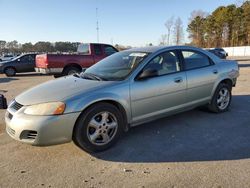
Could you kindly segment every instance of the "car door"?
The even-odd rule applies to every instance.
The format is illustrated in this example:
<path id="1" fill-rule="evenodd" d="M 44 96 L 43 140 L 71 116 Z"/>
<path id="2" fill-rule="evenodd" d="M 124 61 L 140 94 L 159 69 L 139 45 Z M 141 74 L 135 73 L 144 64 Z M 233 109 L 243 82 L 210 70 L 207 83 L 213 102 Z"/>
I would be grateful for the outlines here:
<path id="1" fill-rule="evenodd" d="M 182 55 L 184 62 L 184 67 L 186 72 L 187 78 L 187 102 L 191 104 L 202 103 L 204 103 L 210 100 L 212 90 L 216 80 L 218 76 L 218 70 L 215 65 L 209 57 L 201 52 L 193 50 L 182 50 Z"/>
<path id="2" fill-rule="evenodd" d="M 103 46 L 99 44 L 95 44 L 93 45 L 94 53 L 94 57 L 95 63 L 96 63 L 103 59 L 104 57 L 105 59 L 105 55 L 103 50 Z"/>
<path id="3" fill-rule="evenodd" d="M 172 111 L 178 110 L 186 101 L 186 75 L 184 71 L 182 71 L 182 67 L 176 51 L 166 51 L 154 57 L 144 68 L 144 69 L 151 64 L 158 64 L 160 68 L 158 71 L 158 76 L 153 77 L 141 80 L 136 79 L 131 82 L 130 90 L 131 102 L 132 115 L 134 123 L 146 120 L 147 119 L 165 114 Z"/>
<path id="4" fill-rule="evenodd" d="M 25 55 L 21 56 L 18 60 L 17 58 L 15 67 L 18 73 L 19 72 L 29 72 L 34 71 L 34 58 L 31 57 L 31 55 Z"/>
<path id="5" fill-rule="evenodd" d="M 35 59 L 36 55 L 35 54 L 31 54 L 29 55 L 28 56 L 28 60 L 27 61 L 26 68 L 25 72 L 31 72 L 35 71 L 34 67 L 35 69 Z"/>

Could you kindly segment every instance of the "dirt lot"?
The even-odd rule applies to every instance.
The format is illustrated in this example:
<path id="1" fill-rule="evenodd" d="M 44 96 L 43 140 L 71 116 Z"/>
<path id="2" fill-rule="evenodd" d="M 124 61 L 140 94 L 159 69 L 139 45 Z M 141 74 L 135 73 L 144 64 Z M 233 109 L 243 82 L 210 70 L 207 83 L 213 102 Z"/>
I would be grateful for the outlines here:
<path id="1" fill-rule="evenodd" d="M 4 111 L 0 109 L 0 187 L 115 187 L 242 187 L 250 187 L 250 61 L 243 61 L 241 65 L 240 76 L 236 87 L 233 91 L 233 98 L 230 111 L 223 114 L 214 114 L 198 110 L 194 110 L 133 128 L 120 140 L 116 146 L 105 152 L 94 155 L 82 151 L 72 143 L 47 147 L 35 147 L 14 141 L 5 133 L 4 116 Z M 0 89 L 9 91 L 5 94 L 9 101 L 25 89 L 54 78 L 50 76 L 41 76 L 32 74 L 18 76 L 11 78 L 0 75 Z"/>

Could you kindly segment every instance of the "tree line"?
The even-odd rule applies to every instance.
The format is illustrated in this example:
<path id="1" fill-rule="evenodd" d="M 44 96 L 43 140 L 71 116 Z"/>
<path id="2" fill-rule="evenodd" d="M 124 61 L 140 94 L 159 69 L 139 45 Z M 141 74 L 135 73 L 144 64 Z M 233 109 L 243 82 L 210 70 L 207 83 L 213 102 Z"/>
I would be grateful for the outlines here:
<path id="1" fill-rule="evenodd" d="M 16 54 L 32 52 L 37 52 L 41 53 L 42 52 L 46 53 L 50 52 L 49 53 L 53 52 L 58 53 L 66 52 L 71 53 L 75 53 L 80 42 L 56 42 L 54 43 L 41 41 L 34 44 L 30 43 L 31 42 L 27 43 L 21 44 L 16 41 L 16 40 L 8 42 L 3 40 L 0 40 L 0 54 L 5 54 L 12 53 Z"/>
<path id="2" fill-rule="evenodd" d="M 210 14 L 208 14 L 202 11 L 196 11 L 192 12 L 189 24 L 187 30 L 189 34 L 189 38 L 191 39 L 191 44 L 200 47 L 218 47 L 235 46 L 239 46 L 250 45 L 250 1 L 244 1 L 239 7 L 233 4 L 226 6 L 221 6 L 216 9 Z"/>

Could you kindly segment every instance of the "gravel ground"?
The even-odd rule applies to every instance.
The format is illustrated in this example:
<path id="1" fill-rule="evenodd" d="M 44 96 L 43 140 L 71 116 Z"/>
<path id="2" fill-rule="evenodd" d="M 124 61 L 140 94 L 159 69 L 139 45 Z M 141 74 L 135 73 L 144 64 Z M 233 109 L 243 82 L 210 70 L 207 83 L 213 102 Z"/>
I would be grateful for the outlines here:
<path id="1" fill-rule="evenodd" d="M 81 150 L 72 143 L 47 147 L 35 147 L 14 141 L 5 133 L 4 116 L 4 111 L 0 109 L 0 187 L 109 187 L 215 187 L 250 187 L 250 65 L 250 61 L 245 61 L 240 64 L 241 69 L 236 88 L 233 89 L 233 98 L 230 111 L 222 114 L 214 114 L 199 110 L 194 110 L 152 122 L 132 129 L 122 137 L 116 146 L 105 152 L 91 155 Z M 5 95 L 9 100 L 28 88 L 54 78 L 50 76 L 41 76 L 34 74 L 27 74 L 10 78 L 0 75 L 0 89 L 8 91 Z"/>

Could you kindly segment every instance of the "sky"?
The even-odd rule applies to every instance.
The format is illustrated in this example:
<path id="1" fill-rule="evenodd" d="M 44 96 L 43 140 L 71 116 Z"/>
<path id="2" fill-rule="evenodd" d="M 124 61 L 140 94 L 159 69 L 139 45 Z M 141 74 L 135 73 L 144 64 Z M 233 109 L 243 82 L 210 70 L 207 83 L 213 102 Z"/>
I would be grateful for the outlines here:
<path id="1" fill-rule="evenodd" d="M 97 42 L 96 21 L 96 7 L 98 7 L 99 33 L 99 42 L 113 44 L 117 44 L 133 46 L 144 46 L 149 43 L 158 44 L 162 34 L 166 34 L 166 30 L 164 23 L 172 16 L 181 18 L 183 22 L 185 41 L 188 42 L 188 35 L 186 30 L 192 10 L 201 10 L 210 13 L 219 6 L 225 6 L 239 1 L 233 0 L 144 0 L 55 0 L 0 0 L 0 40 L 4 40 L 9 41 L 16 40 L 21 43 L 30 42 L 34 43 L 38 41 L 48 41 L 52 42 L 59 41 L 82 42 Z"/>

